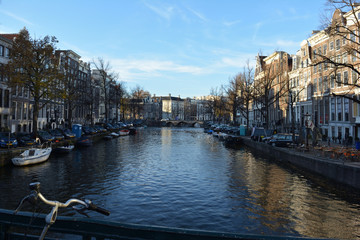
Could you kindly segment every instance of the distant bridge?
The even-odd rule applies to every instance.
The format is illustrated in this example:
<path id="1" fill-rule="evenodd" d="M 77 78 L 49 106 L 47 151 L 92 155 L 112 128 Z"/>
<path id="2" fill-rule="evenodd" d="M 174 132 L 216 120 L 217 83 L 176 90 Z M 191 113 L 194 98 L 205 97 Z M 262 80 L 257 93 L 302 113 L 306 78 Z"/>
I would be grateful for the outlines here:
<path id="1" fill-rule="evenodd" d="M 172 126 L 176 126 L 181 127 L 181 126 L 198 127 L 203 126 L 204 122 L 202 121 L 193 121 L 177 120 L 166 120 L 168 121 L 163 121 L 163 126 L 171 127 Z"/>

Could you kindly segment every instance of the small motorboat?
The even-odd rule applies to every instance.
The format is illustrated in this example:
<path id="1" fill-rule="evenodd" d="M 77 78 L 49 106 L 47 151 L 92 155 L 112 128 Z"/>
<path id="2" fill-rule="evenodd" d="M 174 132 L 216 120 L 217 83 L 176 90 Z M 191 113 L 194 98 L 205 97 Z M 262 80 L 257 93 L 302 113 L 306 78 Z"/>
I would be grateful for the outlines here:
<path id="1" fill-rule="evenodd" d="M 46 147 L 48 148 L 33 148 L 25 150 L 25 151 L 18 156 L 13 158 L 12 159 L 12 163 L 17 166 L 25 166 L 27 165 L 40 163 L 45 161 L 48 160 L 49 157 L 52 151 L 52 148 L 50 147 Z"/>
<path id="2" fill-rule="evenodd" d="M 109 135 L 114 138 L 117 137 L 121 136 L 120 135 L 120 134 L 115 132 L 111 132 Z"/>
<path id="3" fill-rule="evenodd" d="M 119 131 L 120 136 L 124 136 L 129 135 L 130 131 L 131 130 L 125 129 L 123 129 Z"/>
<path id="4" fill-rule="evenodd" d="M 71 152 L 74 148 L 74 145 L 70 144 L 72 145 L 66 145 L 60 146 L 54 149 L 54 152 L 59 153 L 67 153 Z"/>
<path id="5" fill-rule="evenodd" d="M 84 135 L 82 136 L 76 141 L 76 145 L 80 147 L 86 147 L 91 146 L 93 142 L 92 143 L 92 139 Z"/>

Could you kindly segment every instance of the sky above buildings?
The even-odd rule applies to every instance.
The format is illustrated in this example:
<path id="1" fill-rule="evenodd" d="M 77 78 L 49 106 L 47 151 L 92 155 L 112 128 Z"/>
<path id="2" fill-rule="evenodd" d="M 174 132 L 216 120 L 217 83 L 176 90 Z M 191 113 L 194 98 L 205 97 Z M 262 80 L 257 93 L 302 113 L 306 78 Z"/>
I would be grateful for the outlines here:
<path id="1" fill-rule="evenodd" d="M 58 37 L 58 49 L 76 51 L 85 62 L 96 61 L 99 57 L 110 63 L 113 71 L 119 74 L 119 79 L 130 90 L 138 86 L 158 96 L 165 96 L 169 94 L 173 96 L 189 97 L 210 95 L 211 90 L 227 84 L 232 77 L 242 71 L 248 60 L 253 67 L 256 56 L 259 52 L 263 55 L 269 55 L 273 52 L 279 50 L 294 54 L 300 47 L 300 42 L 309 37 L 313 30 L 319 29 L 325 6 L 325 0 L 261 0 L 255 1 L 241 0 L 81 0 L 0 0 L 0 33 L 16 33 L 26 26 L 32 37 L 38 39 L 48 35 Z"/>

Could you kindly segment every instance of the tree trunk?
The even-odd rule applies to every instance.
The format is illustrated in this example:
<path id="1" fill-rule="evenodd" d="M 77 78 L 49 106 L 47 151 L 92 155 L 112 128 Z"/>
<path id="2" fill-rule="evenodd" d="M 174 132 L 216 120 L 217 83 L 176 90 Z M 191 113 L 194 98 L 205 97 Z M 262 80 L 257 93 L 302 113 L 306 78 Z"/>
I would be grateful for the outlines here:
<path id="1" fill-rule="evenodd" d="M 34 103 L 33 118 L 33 131 L 35 138 L 38 136 L 38 126 L 37 121 L 38 123 L 39 107 L 39 100 L 34 99 Z"/>

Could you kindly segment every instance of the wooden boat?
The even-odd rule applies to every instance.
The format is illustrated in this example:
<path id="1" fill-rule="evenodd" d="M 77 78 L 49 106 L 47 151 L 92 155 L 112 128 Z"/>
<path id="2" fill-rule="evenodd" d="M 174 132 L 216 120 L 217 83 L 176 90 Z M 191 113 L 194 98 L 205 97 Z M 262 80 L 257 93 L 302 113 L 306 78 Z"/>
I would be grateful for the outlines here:
<path id="1" fill-rule="evenodd" d="M 48 148 L 33 148 L 25 150 L 25 151 L 18 156 L 13 158 L 12 159 L 12 163 L 17 166 L 25 166 L 27 165 L 40 163 L 45 161 L 48 160 L 49 157 L 52 151 L 52 148 L 50 147 L 46 147 Z"/>
<path id="2" fill-rule="evenodd" d="M 54 149 L 54 152 L 59 153 L 67 153 L 71 152 L 74 148 L 74 145 L 63 145 L 65 146 L 60 146 Z"/>

